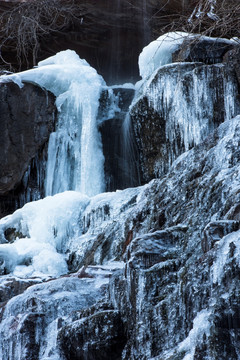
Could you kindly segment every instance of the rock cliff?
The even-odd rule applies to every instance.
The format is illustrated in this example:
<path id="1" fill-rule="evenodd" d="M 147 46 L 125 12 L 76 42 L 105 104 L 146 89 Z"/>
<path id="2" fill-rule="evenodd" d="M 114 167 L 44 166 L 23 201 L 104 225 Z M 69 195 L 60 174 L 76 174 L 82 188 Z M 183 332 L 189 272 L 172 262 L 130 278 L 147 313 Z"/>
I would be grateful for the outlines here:
<path id="1" fill-rule="evenodd" d="M 47 151 L 47 146 L 49 135 L 53 131 L 55 122 L 55 99 L 52 94 L 32 84 L 27 84 L 22 88 L 13 83 L 6 83 L 0 85 L 0 140 L 1 146 L 0 161 L 1 165 L 0 176 L 0 216 L 6 215 L 18 207 L 31 200 L 39 198 L 43 195 L 42 185 L 44 177 L 44 166 L 39 166 L 40 161 L 46 161 Z M 24 200 L 24 195 L 27 187 L 29 190 L 29 194 Z"/>
<path id="2" fill-rule="evenodd" d="M 138 89 L 132 104 L 127 122 L 136 142 L 143 185 L 114 192 L 103 193 L 90 197 L 75 191 L 67 191 L 30 203 L 0 221 L 0 355 L 1 359 L 80 360 L 97 360 L 112 359 L 119 360 L 239 360 L 240 314 L 239 294 L 240 258 L 239 238 L 240 234 L 240 123 L 238 91 L 238 48 L 228 49 L 214 60 L 203 64 L 203 59 L 214 58 L 208 54 L 200 59 L 194 55 L 194 62 L 185 55 L 186 48 L 178 48 L 177 58 L 184 55 L 184 61 L 160 66 Z M 111 116 L 104 106 L 109 100 L 106 90 L 102 95 L 101 119 L 102 137 L 109 141 L 104 151 L 119 154 L 119 148 L 114 139 L 119 142 L 118 123 L 124 120 L 117 106 Z M 117 166 L 108 154 L 106 165 L 111 185 L 117 181 Z M 132 91 L 121 90 L 121 98 L 133 96 Z M 110 176 L 114 167 L 114 177 Z"/>

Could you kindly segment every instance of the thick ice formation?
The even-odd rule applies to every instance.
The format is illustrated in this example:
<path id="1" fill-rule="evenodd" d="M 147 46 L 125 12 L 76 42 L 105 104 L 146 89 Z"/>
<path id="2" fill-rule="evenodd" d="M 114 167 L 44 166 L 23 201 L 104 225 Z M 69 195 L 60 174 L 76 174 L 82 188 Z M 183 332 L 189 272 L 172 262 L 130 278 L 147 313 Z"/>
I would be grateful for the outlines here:
<path id="1" fill-rule="evenodd" d="M 56 97 L 56 105 L 60 113 L 56 130 L 50 137 L 48 155 L 46 186 L 46 195 L 51 195 L 68 190 L 76 190 L 91 196 L 104 191 L 104 169 L 103 171 L 104 160 L 100 135 L 97 126 L 97 116 L 100 92 L 105 83 L 101 76 L 84 60 L 80 59 L 74 51 L 68 50 L 59 53 L 45 60 L 40 62 L 36 68 L 23 72 L 2 77 L 2 81 L 13 81 L 22 87 L 24 81 L 35 83 L 46 89 L 51 91 Z"/>
<path id="2" fill-rule="evenodd" d="M 159 156 L 155 161 L 153 169 L 154 176 L 158 177 L 167 171 L 172 163 L 181 153 L 190 149 L 202 141 L 222 122 L 232 118 L 239 113 L 238 82 L 227 65 L 222 63 L 208 65 L 198 62 L 182 62 L 172 63 L 172 54 L 185 39 L 199 37 L 199 41 L 205 40 L 211 44 L 220 41 L 217 39 L 177 32 L 165 34 L 144 48 L 139 57 L 139 63 L 140 73 L 143 79 L 137 85 L 138 89 L 130 110 L 131 120 L 126 123 L 128 133 L 132 121 L 137 140 L 143 149 L 140 156 L 142 172 L 146 171 L 144 166 L 149 160 L 144 158 L 147 147 L 141 134 L 145 127 L 151 135 L 151 128 L 155 128 L 158 132 L 158 136 L 164 139 L 160 145 Z M 222 44 L 234 44 L 232 40 L 221 39 Z M 154 152 L 159 151 L 154 147 Z M 148 114 L 153 112 L 154 116 Z"/>
<path id="3" fill-rule="evenodd" d="M 139 57 L 139 72 L 142 79 L 146 79 L 153 74 L 156 69 L 163 65 L 168 64 L 172 62 L 172 54 L 177 48 L 183 42 L 185 38 L 189 36 L 189 33 L 179 32 L 170 32 L 161 36 L 149 44 L 145 47 L 143 49 Z"/>
<path id="4" fill-rule="evenodd" d="M 71 191 L 55 195 L 54 197 L 46 197 L 45 199 L 26 204 L 22 209 L 18 210 L 12 215 L 0 220 L 0 225 L 2 236 L 4 238 L 4 229 L 9 227 L 15 230 L 18 235 L 17 241 L 11 243 L 1 244 L 0 247 L 1 268 L 2 272 L 12 273 L 13 275 L 21 277 L 29 277 L 38 276 L 42 277 L 57 276 L 68 272 L 63 249 L 65 247 L 67 238 L 82 232 L 78 225 L 78 221 L 81 214 L 89 202 L 89 198 L 81 193 Z"/>
<path id="5" fill-rule="evenodd" d="M 79 310 L 90 307 L 98 300 L 102 298 L 104 294 L 99 287 L 108 283 L 109 279 L 107 276 L 103 277 L 99 283 L 99 277 L 81 279 L 76 276 L 71 277 L 64 277 L 30 287 L 22 294 L 11 299 L 3 310 L 0 327 L 0 359 L 29 359 L 28 353 L 22 353 L 35 344 L 39 347 L 39 359 L 44 360 L 60 360 L 62 358 L 58 351 L 56 344 L 59 324 L 62 324 L 73 311 Z"/>

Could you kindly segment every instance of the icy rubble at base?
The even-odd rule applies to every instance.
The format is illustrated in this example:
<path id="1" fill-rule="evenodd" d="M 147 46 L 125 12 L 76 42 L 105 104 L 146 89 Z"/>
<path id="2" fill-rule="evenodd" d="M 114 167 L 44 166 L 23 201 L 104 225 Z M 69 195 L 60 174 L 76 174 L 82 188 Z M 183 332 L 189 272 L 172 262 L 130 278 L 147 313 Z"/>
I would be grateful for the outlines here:
<path id="1" fill-rule="evenodd" d="M 119 238 L 116 238 L 111 245 L 112 250 L 112 254 L 108 254 L 109 259 L 116 257 L 118 244 L 122 241 L 124 229 L 124 224 L 133 205 L 136 206 L 138 196 L 144 191 L 145 187 L 139 188 L 129 188 L 129 189 L 112 193 L 103 193 L 91 198 L 78 192 L 69 191 L 44 198 L 44 199 L 29 203 L 14 213 L 0 220 L 0 232 L 1 236 L 0 253 L 1 264 L 0 268 L 3 275 L 6 272 L 16 276 L 25 278 L 30 277 L 54 277 L 59 276 L 68 272 L 67 263 L 66 264 L 67 257 L 66 253 L 74 252 L 83 258 L 87 251 L 91 249 L 92 243 L 91 239 L 95 239 L 96 235 L 105 231 L 107 236 L 108 231 L 113 232 L 114 223 L 120 229 Z M 11 243 L 7 243 L 4 234 L 7 229 L 13 229 L 17 237 L 15 241 Z M 97 262 L 97 253 L 94 258 Z"/>

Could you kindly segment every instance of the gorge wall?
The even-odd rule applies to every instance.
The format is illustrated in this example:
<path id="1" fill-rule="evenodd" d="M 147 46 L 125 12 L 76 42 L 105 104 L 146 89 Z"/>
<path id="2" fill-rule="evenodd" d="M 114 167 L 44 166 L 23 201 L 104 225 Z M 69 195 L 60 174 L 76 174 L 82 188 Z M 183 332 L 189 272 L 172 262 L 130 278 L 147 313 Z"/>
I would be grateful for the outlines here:
<path id="1" fill-rule="evenodd" d="M 52 193 L 37 201 L 31 201 L 0 220 L 0 355 L 3 360 L 197 360 L 240 360 L 240 326 L 239 280 L 240 272 L 240 157 L 239 48 L 235 41 L 206 38 L 172 33 L 145 48 L 139 60 L 142 82 L 135 85 L 107 86 L 102 77 L 72 51 L 62 52 L 39 63 L 38 67 L 26 72 L 1 76 L 1 124 L 4 130 L 1 144 L 4 164 L 8 161 L 19 169 L 13 172 L 18 178 L 4 177 L 2 209 L 16 187 L 22 184 L 22 195 L 28 193 L 30 179 L 35 174 L 38 197 L 45 189 L 42 180 L 48 166 L 56 178 L 50 181 Z M 93 180 L 100 179 L 103 164 L 106 188 L 92 186 L 88 176 L 82 182 L 90 186 L 82 187 L 81 161 L 90 168 Z M 81 181 L 74 183 L 76 175 Z M 18 161 L 13 161 L 17 151 Z"/>

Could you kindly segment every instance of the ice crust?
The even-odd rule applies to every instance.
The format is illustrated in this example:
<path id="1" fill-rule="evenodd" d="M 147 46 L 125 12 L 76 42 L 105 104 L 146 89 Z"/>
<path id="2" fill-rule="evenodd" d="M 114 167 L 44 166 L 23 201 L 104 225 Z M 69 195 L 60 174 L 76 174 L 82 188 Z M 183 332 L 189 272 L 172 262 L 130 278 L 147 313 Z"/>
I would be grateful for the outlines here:
<path id="1" fill-rule="evenodd" d="M 156 161 L 154 168 L 154 173 L 157 178 L 164 173 L 165 169 L 170 167 L 172 163 L 183 151 L 187 151 L 200 143 L 219 125 L 220 121 L 226 121 L 237 115 L 239 110 L 239 104 L 237 96 L 238 90 L 238 85 L 226 68 L 221 64 L 206 65 L 202 63 L 196 63 L 184 62 L 172 63 L 172 54 L 186 38 L 204 40 L 214 43 L 220 41 L 227 44 L 233 44 L 233 40 L 212 38 L 180 32 L 164 34 L 145 47 L 139 57 L 139 69 L 142 80 L 136 84 L 136 95 L 129 112 L 134 116 L 135 107 L 143 100 L 147 99 L 149 108 L 155 110 L 157 114 L 165 120 L 165 135 L 166 140 L 169 144 L 167 159 Z M 222 105 L 222 118 L 216 116 L 216 108 L 221 101 Z M 125 133 L 129 132 L 130 125 L 130 121 L 126 122 L 127 129 Z"/>
<path id="2" fill-rule="evenodd" d="M 6 227 L 14 228 L 19 234 L 19 238 L 14 243 L 0 244 L 0 257 L 5 260 L 2 265 L 6 268 L 7 272 L 20 277 L 28 277 L 39 276 L 43 277 L 54 276 L 58 276 L 68 272 L 64 254 L 62 250 L 65 245 L 66 239 L 79 232 L 78 224 L 78 220 L 81 215 L 81 213 L 90 201 L 88 197 L 77 192 L 69 191 L 50 197 L 50 196 L 38 201 L 26 204 L 22 209 L 16 211 L 13 215 L 0 220 L 0 225 L 2 232 L 2 237 Z"/>
<path id="3" fill-rule="evenodd" d="M 180 32 L 170 32 L 161 36 L 143 48 L 142 52 L 140 53 L 138 62 L 139 64 L 139 72 L 141 77 L 145 80 L 151 76 L 158 67 L 168 64 L 172 62 L 172 54 L 184 40 L 186 37 L 190 37 L 188 33 Z"/>
<path id="4" fill-rule="evenodd" d="M 12 298 L 7 304 L 2 313 L 2 320 L 0 326 L 0 358 L 5 359 L 9 358 L 14 360 L 23 359 L 22 349 L 25 348 L 24 344 L 33 334 L 29 333 L 29 328 L 26 329 L 26 322 L 31 321 L 31 317 L 36 315 L 38 318 L 36 327 L 34 330 L 34 341 L 39 344 L 40 350 L 39 359 L 44 360 L 60 360 L 61 357 L 56 346 L 57 338 L 58 323 L 68 322 L 68 316 L 74 311 L 84 309 L 89 307 L 104 296 L 104 292 L 99 288 L 103 285 L 108 283 L 108 278 L 98 277 L 91 279 L 80 279 L 77 277 L 64 277 L 37 285 L 32 286 L 26 290 L 23 294 Z M 21 331 L 25 335 L 21 336 Z"/>

